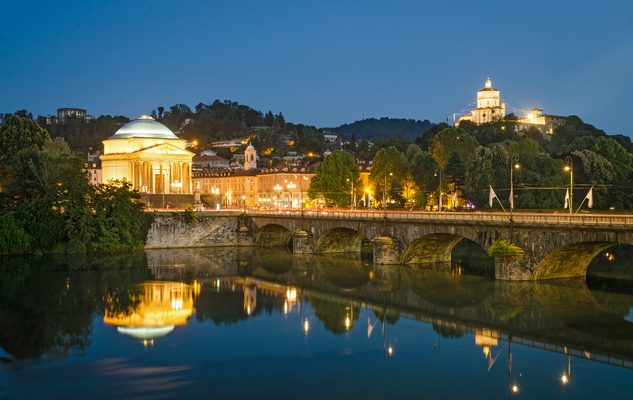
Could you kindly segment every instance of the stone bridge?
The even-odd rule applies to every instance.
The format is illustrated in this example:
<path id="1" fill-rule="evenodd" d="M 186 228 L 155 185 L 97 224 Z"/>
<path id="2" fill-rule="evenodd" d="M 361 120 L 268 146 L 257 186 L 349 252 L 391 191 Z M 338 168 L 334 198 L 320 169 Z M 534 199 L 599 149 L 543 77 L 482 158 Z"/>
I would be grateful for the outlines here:
<path id="1" fill-rule="evenodd" d="M 171 247 L 197 247 L 219 245 L 253 245 L 263 247 L 290 246 L 295 253 L 359 253 L 363 243 L 372 245 L 374 264 L 419 264 L 451 261 L 451 251 L 464 239 L 475 243 L 485 250 L 498 240 L 506 240 L 521 248 L 521 253 L 495 255 L 495 274 L 498 279 L 517 280 L 535 280 L 580 277 L 585 276 L 587 267 L 596 256 L 610 247 L 619 244 L 633 245 L 633 216 L 617 215 L 515 214 L 512 221 L 505 213 L 456 213 L 329 211 L 271 211 L 249 210 L 247 214 L 225 213 L 201 213 L 198 221 L 187 226 L 182 222 L 177 226 L 159 217 L 150 231 L 147 248 L 170 247 L 169 245 L 156 245 L 166 233 L 174 244 L 184 238 L 193 237 Z"/>

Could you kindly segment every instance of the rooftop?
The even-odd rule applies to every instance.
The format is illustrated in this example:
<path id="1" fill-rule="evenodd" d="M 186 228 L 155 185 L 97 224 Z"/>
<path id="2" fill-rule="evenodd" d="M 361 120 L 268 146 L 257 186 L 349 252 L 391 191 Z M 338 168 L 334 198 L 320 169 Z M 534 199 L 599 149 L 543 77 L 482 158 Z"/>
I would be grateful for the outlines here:
<path id="1" fill-rule="evenodd" d="M 150 116 L 143 115 L 124 125 L 112 136 L 108 139 L 142 138 L 171 139 L 179 139 L 171 130 L 161 123 L 156 121 Z"/>

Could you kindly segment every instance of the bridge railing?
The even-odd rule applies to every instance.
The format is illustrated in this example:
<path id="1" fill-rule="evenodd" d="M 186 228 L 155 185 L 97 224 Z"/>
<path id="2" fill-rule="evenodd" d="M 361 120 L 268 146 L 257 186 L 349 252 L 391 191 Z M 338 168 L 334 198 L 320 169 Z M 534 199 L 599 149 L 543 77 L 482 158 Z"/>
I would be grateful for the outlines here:
<path id="1" fill-rule="evenodd" d="M 355 220 L 367 220 L 374 221 L 383 220 L 408 222 L 413 221 L 429 221 L 469 223 L 467 222 L 510 223 L 510 214 L 473 212 L 410 212 L 396 211 L 392 212 L 366 211 L 314 210 L 248 210 L 248 215 L 252 216 L 271 217 L 277 216 L 284 217 L 295 217 L 336 219 Z M 585 225 L 594 226 L 633 226 L 633 216 L 619 215 L 588 215 L 576 214 L 572 215 L 560 214 L 540 214 L 514 213 L 513 218 L 514 224 L 536 225 L 541 224 L 576 225 L 581 226 Z"/>
<path id="2" fill-rule="evenodd" d="M 361 210 L 315 210 L 311 209 L 299 210 L 275 210 L 247 209 L 246 213 L 250 216 L 265 217 L 316 218 L 348 220 L 382 221 L 386 220 L 396 222 L 435 221 L 439 223 L 477 223 L 506 224 L 510 223 L 510 214 L 486 212 L 437 212 L 389 211 L 385 212 L 378 210 L 371 211 Z M 633 228 L 633 215 L 563 214 L 525 213 L 514 213 L 512 222 L 516 225 L 547 225 L 576 226 L 629 227 Z M 237 216 L 245 210 L 225 210 L 213 210 L 198 212 L 202 216 Z M 159 212 L 158 215 L 172 215 L 173 212 Z"/>

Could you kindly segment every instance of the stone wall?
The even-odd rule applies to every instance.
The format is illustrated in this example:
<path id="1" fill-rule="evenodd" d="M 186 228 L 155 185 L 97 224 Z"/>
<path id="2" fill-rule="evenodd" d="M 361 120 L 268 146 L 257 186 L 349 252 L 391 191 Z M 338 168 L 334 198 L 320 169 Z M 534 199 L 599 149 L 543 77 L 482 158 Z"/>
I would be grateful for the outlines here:
<path id="1" fill-rule="evenodd" d="M 189 223 L 179 216 L 165 216 L 161 215 L 156 217 L 149 231 L 145 247 L 147 249 L 176 248 L 234 246 L 238 245 L 238 236 L 241 245 L 252 245 L 252 240 L 248 241 L 250 234 L 250 227 L 246 235 L 239 231 L 240 226 L 238 218 L 233 216 L 201 217 Z"/>

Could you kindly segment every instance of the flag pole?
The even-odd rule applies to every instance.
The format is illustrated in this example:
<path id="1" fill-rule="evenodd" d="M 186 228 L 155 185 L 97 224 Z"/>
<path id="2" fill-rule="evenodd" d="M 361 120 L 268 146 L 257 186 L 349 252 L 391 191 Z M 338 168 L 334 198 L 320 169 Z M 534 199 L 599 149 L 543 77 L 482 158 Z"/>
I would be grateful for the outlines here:
<path id="1" fill-rule="evenodd" d="M 576 213 L 578 213 L 582 206 L 585 202 L 588 199 L 585 197 L 575 212 Z"/>
<path id="2" fill-rule="evenodd" d="M 495 196 L 495 198 L 501 207 L 505 214 L 506 213 L 507 215 L 507 212 L 503 205 L 499 199 L 499 198 Z"/>

